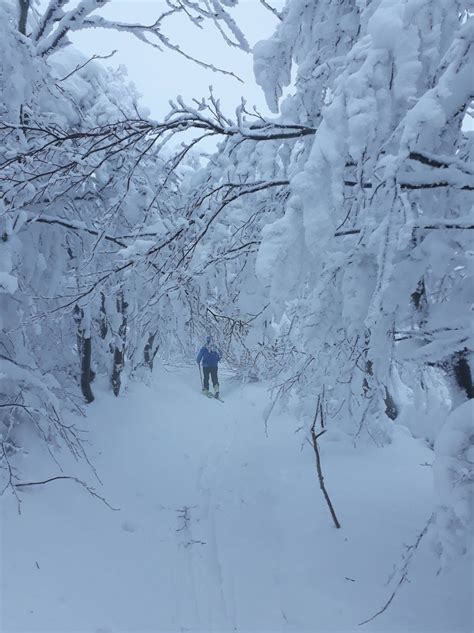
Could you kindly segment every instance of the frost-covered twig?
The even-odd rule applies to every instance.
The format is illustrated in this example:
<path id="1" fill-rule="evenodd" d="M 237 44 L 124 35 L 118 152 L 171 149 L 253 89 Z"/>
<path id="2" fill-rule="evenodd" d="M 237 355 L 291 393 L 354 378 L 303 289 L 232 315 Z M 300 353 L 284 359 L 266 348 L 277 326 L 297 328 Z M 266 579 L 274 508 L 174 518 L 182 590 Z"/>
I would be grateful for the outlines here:
<path id="1" fill-rule="evenodd" d="M 281 21 L 283 19 L 282 16 L 281 12 L 278 11 L 275 7 L 271 6 L 269 2 L 266 1 L 268 0 L 259 0 L 262 5 L 272 13 L 275 17 Z"/>
<path id="2" fill-rule="evenodd" d="M 123 22 L 109 19 L 97 14 L 110 0 L 81 0 L 76 4 L 66 0 L 51 0 L 39 19 L 31 34 L 31 39 L 40 55 L 46 56 L 56 51 L 67 42 L 67 37 L 71 32 L 94 28 L 101 28 L 128 33 L 143 42 L 161 51 L 166 48 L 207 69 L 227 75 L 242 81 L 235 73 L 219 68 L 213 64 L 205 62 L 184 51 L 180 44 L 174 43 L 162 30 L 164 23 L 171 17 L 182 14 L 197 26 L 201 27 L 201 22 L 206 21 L 214 24 L 227 44 L 237 47 L 246 52 L 250 50 L 244 35 L 228 12 L 225 0 L 221 5 L 220 0 L 214 0 L 211 7 L 208 2 L 199 0 L 191 2 L 187 0 L 169 0 L 167 4 L 168 8 L 160 14 L 152 24 Z M 26 35 L 26 24 L 30 0 L 21 0 L 20 6 L 22 11 L 20 16 L 19 31 Z"/>
<path id="3" fill-rule="evenodd" d="M 95 236 L 101 236 L 102 239 L 112 242 L 119 246 L 125 248 L 127 245 L 120 239 L 125 239 L 125 237 L 121 238 L 117 238 L 89 228 L 80 223 L 76 223 L 51 216 L 41 215 L 37 217 L 33 216 L 25 223 L 26 225 L 36 223 L 62 226 L 72 231 L 82 231 Z"/>
<path id="4" fill-rule="evenodd" d="M 105 55 L 101 55 L 95 54 L 87 60 L 81 64 L 77 65 L 73 70 L 63 77 L 57 80 L 61 82 L 65 81 L 77 72 L 81 70 L 91 62 L 98 60 L 104 60 L 109 59 L 114 56 L 117 52 L 117 50 L 113 50 L 110 54 Z"/>
<path id="5" fill-rule="evenodd" d="M 18 478 L 14 471 L 14 468 L 10 462 L 7 450 L 8 451 L 11 448 L 6 442 L 2 440 L 1 444 L 2 454 L 3 459 L 6 465 L 5 467 L 8 473 L 8 479 L 3 490 L 0 491 L 0 496 L 4 494 L 7 488 L 11 488 L 12 491 L 16 499 L 17 503 L 18 512 L 20 513 L 20 509 L 21 501 L 17 493 L 15 486 L 16 486 L 15 482 Z M 1 466 L 1 460 L 0 463 Z"/>
<path id="6" fill-rule="evenodd" d="M 224 209 L 226 207 L 238 198 L 244 195 L 247 195 L 261 191 L 268 188 L 286 186 L 288 181 L 271 181 L 269 182 L 265 182 L 243 188 L 238 192 L 228 196 L 211 214 L 207 220 L 204 227 L 184 252 L 178 261 L 177 266 L 181 265 L 192 252 L 193 252 L 197 245 L 207 233 L 210 227 L 217 217 Z"/>

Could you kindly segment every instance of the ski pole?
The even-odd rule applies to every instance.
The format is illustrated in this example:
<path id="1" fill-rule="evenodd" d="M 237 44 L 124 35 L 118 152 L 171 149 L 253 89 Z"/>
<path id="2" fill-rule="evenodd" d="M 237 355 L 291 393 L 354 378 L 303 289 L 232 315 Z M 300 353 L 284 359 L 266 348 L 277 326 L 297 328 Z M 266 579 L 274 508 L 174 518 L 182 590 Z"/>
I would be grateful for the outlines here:
<path id="1" fill-rule="evenodd" d="M 203 379 L 202 374 L 201 365 L 202 364 L 198 363 L 200 378 L 201 383 L 201 387 L 203 387 Z"/>

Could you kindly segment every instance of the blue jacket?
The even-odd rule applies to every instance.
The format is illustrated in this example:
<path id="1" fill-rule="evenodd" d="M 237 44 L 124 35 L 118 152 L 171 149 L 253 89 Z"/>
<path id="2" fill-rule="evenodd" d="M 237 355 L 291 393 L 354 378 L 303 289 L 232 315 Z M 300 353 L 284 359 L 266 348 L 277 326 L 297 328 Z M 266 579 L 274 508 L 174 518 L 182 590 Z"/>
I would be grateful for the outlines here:
<path id="1" fill-rule="evenodd" d="M 211 351 L 204 345 L 200 350 L 196 359 L 198 364 L 202 362 L 202 367 L 217 367 L 219 361 L 221 357 L 217 351 Z"/>

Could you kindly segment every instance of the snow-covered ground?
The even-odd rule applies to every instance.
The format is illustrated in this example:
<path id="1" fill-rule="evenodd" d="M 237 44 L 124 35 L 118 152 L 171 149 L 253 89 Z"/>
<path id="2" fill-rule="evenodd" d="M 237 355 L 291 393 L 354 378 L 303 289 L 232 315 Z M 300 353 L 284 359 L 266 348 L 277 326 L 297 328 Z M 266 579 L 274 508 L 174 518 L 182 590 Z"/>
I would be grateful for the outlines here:
<path id="1" fill-rule="evenodd" d="M 472 575 L 468 561 L 437 577 L 437 561 L 427 537 L 422 541 L 409 569 L 409 582 L 404 583 L 385 612 L 369 624 L 357 626 L 384 606 L 399 581 L 399 569 L 405 553 L 427 522 L 434 505 L 430 450 L 419 440 L 412 439 L 405 427 L 396 427 L 391 446 L 354 448 L 335 434 L 328 433 L 320 440 L 326 483 L 343 529 L 334 529 L 318 485 L 312 448 L 303 440 L 296 421 L 282 414 L 271 417 L 267 437 L 261 415 L 268 398 L 264 385 L 237 386 L 223 383 L 224 403 L 205 399 L 198 391 L 197 369 L 170 368 L 158 372 L 152 387 L 134 384 L 127 394 L 117 399 L 104 391 L 88 409 L 89 417 L 78 424 L 89 432 L 89 456 L 104 483 L 95 489 L 120 511 L 112 511 L 74 482 L 65 480 L 22 489 L 22 514 L 17 515 L 15 499 L 7 493 L 2 499 L 2 604 L 2 632 L 67 631 L 94 633 L 190 631 L 213 632 L 339 631 L 466 632 L 472 629 Z M 35 445 L 35 453 L 23 460 L 24 482 L 61 474 Z M 66 474 L 92 480 L 92 475 L 63 456 Z"/>

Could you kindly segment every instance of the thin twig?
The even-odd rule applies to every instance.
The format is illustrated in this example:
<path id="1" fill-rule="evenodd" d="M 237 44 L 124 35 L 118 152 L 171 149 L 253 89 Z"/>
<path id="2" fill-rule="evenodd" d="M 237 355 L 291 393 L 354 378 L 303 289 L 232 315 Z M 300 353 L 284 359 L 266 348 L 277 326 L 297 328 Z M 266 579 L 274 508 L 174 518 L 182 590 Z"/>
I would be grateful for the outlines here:
<path id="1" fill-rule="evenodd" d="M 421 541 L 427 532 L 430 525 L 434 518 L 434 514 L 432 514 L 428 520 L 423 530 L 419 534 L 415 543 L 407 548 L 409 552 L 405 559 L 404 565 L 401 570 L 401 574 L 398 582 L 394 590 L 382 608 L 371 617 L 358 624 L 359 627 L 370 622 L 383 613 L 389 607 L 396 595 L 400 587 L 407 581 L 408 577 L 409 566 L 414 555 Z"/>
<path id="2" fill-rule="evenodd" d="M 57 81 L 62 82 L 66 80 L 70 77 L 75 73 L 82 69 L 92 61 L 99 59 L 104 60 L 109 59 L 114 56 L 117 52 L 117 50 L 113 50 L 112 52 L 106 55 L 101 55 L 95 54 L 90 58 L 82 64 L 76 66 L 72 71 L 62 78 Z"/>
<path id="3" fill-rule="evenodd" d="M 324 480 L 318 443 L 318 439 L 328 430 L 324 428 L 317 434 L 315 429 L 317 418 L 322 413 L 321 402 L 321 398 L 319 395 L 318 397 L 315 416 L 310 430 L 311 434 L 311 444 L 315 454 L 316 466 L 320 487 L 327 504 L 333 520 L 335 527 L 339 529 L 341 526 L 334 509 L 333 505 L 326 488 Z"/>
<path id="4" fill-rule="evenodd" d="M 87 490 L 90 494 L 98 499 L 103 502 L 106 506 L 115 511 L 119 511 L 120 509 L 110 505 L 105 498 L 96 493 L 94 489 L 81 480 L 75 477 L 62 475 L 63 476 L 56 476 L 42 481 L 32 482 L 27 482 L 15 484 L 13 485 L 17 488 L 31 486 L 41 485 L 57 480 L 71 480 L 77 483 Z"/>

